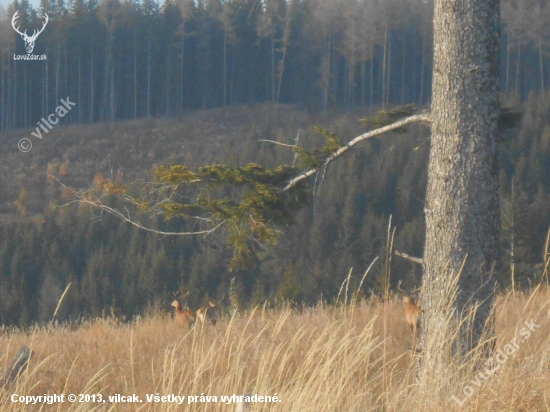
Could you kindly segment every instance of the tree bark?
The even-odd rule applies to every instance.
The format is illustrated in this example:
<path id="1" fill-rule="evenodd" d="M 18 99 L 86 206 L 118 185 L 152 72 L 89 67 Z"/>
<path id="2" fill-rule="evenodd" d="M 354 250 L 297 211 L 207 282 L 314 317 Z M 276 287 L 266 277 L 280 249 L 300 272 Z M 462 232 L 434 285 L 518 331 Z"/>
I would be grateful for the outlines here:
<path id="1" fill-rule="evenodd" d="M 421 329 L 419 374 L 421 378 L 424 371 L 445 376 L 449 366 L 448 354 L 463 355 L 478 344 L 485 325 L 490 318 L 495 286 L 492 276 L 497 260 L 498 249 L 499 219 L 497 136 L 498 102 L 498 70 L 499 0 L 436 0 L 434 11 L 434 63 L 432 91 L 432 135 L 425 209 L 426 231 L 421 299 L 423 312 Z M 470 321 L 462 324 L 459 335 L 448 342 L 449 335 L 445 335 L 449 321 L 455 326 L 467 316 Z M 454 278 L 458 294 L 452 295 Z"/>

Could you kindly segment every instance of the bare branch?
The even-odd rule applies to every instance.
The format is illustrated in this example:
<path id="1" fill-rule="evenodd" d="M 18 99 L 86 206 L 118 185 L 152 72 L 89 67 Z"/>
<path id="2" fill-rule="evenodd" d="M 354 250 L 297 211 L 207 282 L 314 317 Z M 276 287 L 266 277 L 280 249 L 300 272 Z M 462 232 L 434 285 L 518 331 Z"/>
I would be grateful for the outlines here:
<path id="1" fill-rule="evenodd" d="M 121 212 L 113 208 L 108 206 L 101 202 L 101 198 L 96 198 L 94 201 L 85 197 L 86 192 L 82 193 L 74 190 L 68 187 L 58 180 L 55 176 L 48 174 L 50 176 L 54 178 L 58 183 L 72 192 L 77 198 L 77 199 L 60 206 L 60 207 L 64 207 L 76 202 L 79 203 L 87 204 L 118 217 L 122 220 L 129 223 L 137 228 L 157 234 L 174 236 L 191 235 L 209 235 L 224 225 L 227 222 L 222 221 L 211 229 L 207 230 L 187 232 L 169 232 L 155 229 L 145 226 L 131 218 L 131 216 L 126 216 Z"/>
<path id="2" fill-rule="evenodd" d="M 354 146 L 366 139 L 391 131 L 411 123 L 431 123 L 431 118 L 429 114 L 418 114 L 401 120 L 389 125 L 363 134 L 355 138 L 342 147 L 327 158 L 322 165 L 317 168 L 306 171 L 290 181 L 282 191 L 287 191 L 303 180 L 311 176 L 327 165 L 332 161 Z"/>
<path id="3" fill-rule="evenodd" d="M 421 258 L 414 257 L 396 250 L 393 252 L 398 256 L 414 262 L 422 265 L 423 263 L 423 259 Z"/>
<path id="4" fill-rule="evenodd" d="M 299 144 L 300 134 L 301 129 L 299 129 L 295 140 L 295 147 L 298 147 Z M 298 153 L 295 153 L 294 160 L 292 166 L 295 166 L 298 160 Z"/>
<path id="5" fill-rule="evenodd" d="M 275 144 L 282 146 L 289 147 L 293 147 L 291 148 L 298 147 L 295 145 L 291 145 L 283 143 L 278 142 L 276 141 L 264 139 L 261 139 L 258 141 L 263 142 L 267 142 Z"/>
<path id="6" fill-rule="evenodd" d="M 128 217 L 123 214 L 117 210 L 106 205 L 100 202 L 100 200 L 95 201 L 91 200 L 81 197 L 78 198 L 80 203 L 88 204 L 101 210 L 109 213 L 120 218 L 122 220 L 129 223 L 138 228 L 147 231 L 158 234 L 165 235 L 176 235 L 180 236 L 185 235 L 207 235 L 212 233 L 219 228 L 225 224 L 225 221 L 221 221 L 218 225 L 211 229 L 207 230 L 187 232 L 168 232 L 151 228 L 143 225 Z"/>

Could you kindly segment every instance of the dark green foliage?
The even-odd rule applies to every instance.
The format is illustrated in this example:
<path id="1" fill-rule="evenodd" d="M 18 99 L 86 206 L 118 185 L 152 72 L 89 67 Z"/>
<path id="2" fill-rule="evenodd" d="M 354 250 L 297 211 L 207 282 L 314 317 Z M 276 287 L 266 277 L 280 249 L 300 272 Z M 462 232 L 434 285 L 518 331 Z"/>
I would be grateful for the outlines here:
<path id="1" fill-rule="evenodd" d="M 301 290 L 298 284 L 297 279 L 298 277 L 294 267 L 291 263 L 287 269 L 284 273 L 281 283 L 277 292 L 277 297 L 284 301 L 289 301 L 296 302 L 300 300 Z"/>
<path id="2" fill-rule="evenodd" d="M 233 258 L 230 265 L 231 270 L 253 264 L 253 242 L 272 244 L 276 242 L 278 235 L 277 229 L 293 223 L 296 212 L 307 203 L 308 197 L 304 182 L 287 191 L 282 190 L 290 178 L 296 175 L 297 171 L 295 167 L 282 165 L 274 169 L 266 169 L 257 164 L 251 163 L 245 166 L 233 168 L 219 164 L 200 167 L 194 174 L 186 166 L 182 165 L 168 167 L 160 166 L 155 169 L 155 178 L 164 190 L 160 192 L 167 197 L 160 207 L 165 213 L 167 219 L 178 217 L 192 219 L 199 215 L 202 219 L 209 220 L 212 228 L 222 222 L 228 233 L 227 242 L 234 250 Z M 192 198 L 188 195 L 188 190 L 196 190 L 198 194 L 192 203 L 185 200 Z M 223 189 L 231 189 L 231 197 L 218 197 L 219 192 L 226 193 Z M 192 187 L 183 189 L 183 185 Z M 183 191 L 183 196 L 177 196 Z"/>
<path id="3" fill-rule="evenodd" d="M 423 205 L 430 135 L 423 126 L 410 125 L 406 134 L 382 136 L 363 143 L 329 166 L 322 184 L 317 182 L 317 196 L 311 204 L 294 213 L 291 206 L 276 211 L 281 215 L 270 215 L 267 211 L 274 186 L 281 187 L 297 170 L 287 168 L 273 174 L 251 162 L 267 159 L 275 171 L 275 165 L 293 162 L 293 154 L 290 148 L 258 144 L 256 134 L 227 139 L 216 156 L 217 163 L 241 163 L 243 167 L 223 167 L 218 164 L 200 170 L 196 165 L 207 162 L 210 152 L 206 143 L 202 154 L 197 150 L 188 169 L 166 166 L 158 176 L 174 177 L 167 185 L 169 190 L 183 176 L 201 177 L 200 186 L 191 191 L 197 200 L 200 193 L 211 213 L 246 213 L 258 207 L 266 220 L 281 219 L 277 243 L 260 246 L 254 241 L 248 245 L 248 266 L 229 269 L 234 253 L 227 243 L 231 230 L 225 236 L 163 237 L 140 231 L 105 213 L 100 220 L 90 211 L 69 207 L 49 213 L 39 220 L 21 219 L 4 214 L 0 223 L 0 323 L 21 325 L 50 319 L 53 313 L 41 313 L 44 308 L 49 311 L 69 282 L 71 286 L 58 315 L 60 320 L 77 319 L 81 316 L 108 313 L 113 305 L 117 313 L 129 317 L 144 311 L 148 303 L 158 299 L 168 311 L 173 294 L 181 285 L 191 292 L 188 303 L 195 310 L 207 295 L 216 300 L 227 294 L 230 280 L 235 276 L 241 305 L 284 299 L 313 304 L 321 298 L 333 302 L 342 283 L 353 266 L 349 291 L 355 291 L 364 272 L 375 257 L 380 256 L 362 285 L 363 294 L 380 293 L 389 214 L 396 229 L 394 248 L 414 256 L 422 256 L 424 239 Z M 514 215 L 515 274 L 518 288 L 525 288 L 540 279 L 544 245 L 550 221 L 550 106 L 547 100 L 533 96 L 519 108 L 524 114 L 522 123 L 517 128 L 504 130 L 500 154 L 501 201 L 504 212 L 501 244 L 503 251 L 510 251 L 511 230 L 509 209 Z M 391 270 L 391 288 L 395 289 L 400 280 L 402 289 L 409 290 L 420 285 L 420 267 L 394 255 Z M 345 142 L 365 131 L 351 120 L 343 127 L 335 120 L 327 122 L 325 129 L 331 130 Z M 148 220 L 154 228 L 185 230 L 190 212 L 176 210 L 170 221 Z M 503 252 L 497 275 L 500 286 L 508 287 L 510 283 L 510 256 Z M 302 133 L 300 144 L 314 148 L 320 136 L 310 128 Z M 190 204 L 191 197 L 185 197 L 182 190 L 192 185 L 189 178 L 174 192 L 179 204 Z M 253 231 L 254 223 L 245 220 L 243 229 L 258 240 L 260 235 Z M 229 192 L 227 182 L 238 185 L 235 192 Z M 222 197 L 228 197 L 229 203 L 216 204 Z M 290 142 L 296 132 L 289 132 L 285 134 Z M 294 224 L 285 223 L 293 214 Z M 150 207 L 155 207 L 154 199 L 150 199 Z M 258 188 L 259 193 L 248 198 Z M 110 200 L 116 204 L 118 196 Z"/>
<path id="4" fill-rule="evenodd" d="M 297 159 L 302 167 L 306 169 L 315 169 L 321 166 L 322 162 L 316 155 L 315 150 L 311 151 L 301 147 L 295 147 L 291 150 L 296 154 Z"/>
<path id="5" fill-rule="evenodd" d="M 512 129 L 520 126 L 523 115 L 522 112 L 510 107 L 501 107 L 499 115 L 498 125 L 501 132 L 507 129 Z"/>
<path id="6" fill-rule="evenodd" d="M 379 112 L 373 119 L 359 119 L 360 122 L 372 128 L 373 129 L 377 129 L 382 127 L 387 126 L 403 118 L 410 116 L 414 113 L 415 109 L 415 104 L 409 104 L 404 106 L 398 107 L 389 111 L 383 110 Z M 403 128 L 393 130 L 394 133 L 404 133 L 407 131 Z"/>
<path id="7" fill-rule="evenodd" d="M 338 135 L 334 132 L 332 132 L 324 128 L 315 125 L 312 129 L 319 133 L 325 137 L 327 141 L 321 150 L 321 154 L 322 153 L 328 156 L 335 152 L 343 146 Z"/>
<path id="8" fill-rule="evenodd" d="M 191 221 L 207 222 L 213 231 L 221 226 L 227 234 L 227 243 L 233 250 L 233 258 L 230 263 L 230 269 L 245 268 L 252 265 L 254 261 L 254 245 L 272 245 L 276 243 L 280 229 L 295 222 L 294 216 L 308 201 L 310 196 L 306 190 L 306 181 L 300 181 L 288 187 L 288 182 L 300 174 L 300 168 L 288 165 L 280 165 L 274 168 L 265 168 L 253 162 L 241 167 L 232 167 L 222 164 L 215 164 L 199 167 L 195 173 L 187 165 L 157 166 L 154 171 L 155 183 L 147 185 L 140 193 L 140 198 L 131 198 L 125 194 L 129 191 L 127 187 L 107 180 L 101 188 L 96 186 L 81 197 L 102 191 L 114 195 L 121 195 L 142 210 L 150 210 L 155 215 L 162 214 L 166 220 L 170 220 L 176 217 Z M 315 131 L 326 138 L 326 143 L 321 150 L 310 150 L 294 145 L 293 150 L 304 169 L 316 169 L 325 164 L 328 157 L 343 146 L 337 134 L 321 127 L 312 127 Z M 389 112 L 382 110 L 375 116 L 374 120 L 365 122 L 377 125 L 382 122 L 393 122 L 413 112 L 414 106 L 408 105 L 394 109 Z M 194 233 L 205 233 L 205 230 L 195 230 Z M 156 199 L 156 206 L 151 205 L 152 199 Z"/>
<path id="9" fill-rule="evenodd" d="M 33 321 L 49 321 L 66 286 L 72 283 L 57 315 L 57 320 L 77 319 L 81 316 L 99 316 L 114 310 L 120 315 L 131 317 L 141 312 L 149 301 L 165 296 L 176 290 L 185 279 L 181 278 L 182 263 L 186 267 L 186 258 L 192 251 L 192 239 L 178 238 L 175 244 L 172 239 L 159 240 L 155 236 L 130 229 L 128 224 L 119 222 L 116 218 L 107 216 L 101 221 L 91 222 L 86 213 L 80 213 L 75 209 L 63 210 L 63 215 L 49 215 L 43 223 L 0 224 L 0 238 L 3 242 L 0 252 L 9 261 L 8 270 L 2 272 L 0 278 L 0 324 L 28 325 Z M 83 222 L 89 227 L 87 242 L 71 242 L 74 228 Z M 31 249 L 22 249 L 25 239 L 34 239 L 39 246 Z M 33 266 L 28 265 L 29 260 L 35 262 Z M 71 260 L 75 255 L 79 255 L 77 260 Z"/>
<path id="10" fill-rule="evenodd" d="M 293 147 L 292 150 L 296 155 L 296 157 L 300 165 L 304 169 L 315 169 L 320 167 L 329 156 L 343 146 L 337 134 L 319 126 L 314 126 L 313 129 L 318 133 L 324 136 L 327 140 L 324 146 L 320 150 L 315 148 L 310 150 L 299 146 Z"/>

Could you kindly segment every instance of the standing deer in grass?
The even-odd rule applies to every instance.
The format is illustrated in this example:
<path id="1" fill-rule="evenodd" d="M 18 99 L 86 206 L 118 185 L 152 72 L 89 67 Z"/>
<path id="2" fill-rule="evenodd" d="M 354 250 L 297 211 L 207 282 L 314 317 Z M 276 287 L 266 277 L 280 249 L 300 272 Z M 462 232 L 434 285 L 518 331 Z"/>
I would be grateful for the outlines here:
<path id="1" fill-rule="evenodd" d="M 203 325 L 208 318 L 214 326 L 217 321 L 217 314 L 218 304 L 211 301 L 209 301 L 207 305 L 202 307 L 196 311 L 196 315 Z"/>
<path id="2" fill-rule="evenodd" d="M 171 304 L 175 309 L 175 319 L 177 323 L 180 327 L 186 327 L 186 326 L 190 329 L 192 329 L 195 323 L 196 318 L 196 314 L 192 311 L 188 309 L 183 309 L 180 302 L 176 298 Z"/>
<path id="3" fill-rule="evenodd" d="M 414 348 L 415 341 L 419 334 L 420 318 L 422 311 L 420 305 L 416 304 L 412 297 L 406 296 L 404 299 L 404 303 L 406 304 L 405 313 L 405 319 L 411 328 L 411 332 L 413 336 L 413 346 Z"/>

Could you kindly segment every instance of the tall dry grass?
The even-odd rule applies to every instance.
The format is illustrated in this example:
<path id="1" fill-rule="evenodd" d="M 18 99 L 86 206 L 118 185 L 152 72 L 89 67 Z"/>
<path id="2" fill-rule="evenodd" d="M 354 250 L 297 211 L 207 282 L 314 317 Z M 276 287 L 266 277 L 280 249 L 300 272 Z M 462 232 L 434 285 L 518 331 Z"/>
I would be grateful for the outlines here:
<path id="1" fill-rule="evenodd" d="M 533 320 L 540 326 L 495 373 L 478 387 L 471 383 L 475 373 L 470 364 L 458 365 L 452 382 L 447 382 L 445 393 L 434 387 L 433 393 L 419 393 L 414 383 L 414 355 L 410 349 L 412 340 L 411 332 L 405 321 L 402 299 L 395 297 L 386 302 L 376 299 L 337 307 L 320 304 L 315 308 L 296 310 L 286 307 L 276 310 L 259 308 L 220 320 L 216 326 L 208 325 L 189 331 L 178 328 L 169 313 L 159 311 L 129 324 L 122 323 L 115 319 L 98 319 L 75 328 L 46 326 L 1 336 L 0 341 L 0 367 L 4 367 L 23 344 L 30 346 L 35 351 L 28 368 L 14 386 L 0 391 L 0 411 L 57 410 L 129 410 L 234 411 L 235 405 L 222 403 L 219 396 L 237 394 L 277 395 L 281 402 L 252 404 L 251 411 L 413 411 L 418 410 L 449 411 L 527 411 L 550 410 L 550 355 L 548 309 L 550 294 L 547 290 L 537 290 L 531 293 L 499 296 L 496 309 L 497 348 L 503 348 L 524 326 L 524 322 Z M 13 393 L 23 395 L 101 393 L 107 403 L 62 403 L 27 406 L 10 400 Z M 146 394 L 218 396 L 217 403 L 153 403 L 146 402 Z M 141 397 L 142 403 L 109 403 L 108 395 L 129 395 L 134 393 Z M 474 392 L 461 407 L 450 396 L 463 400 L 463 385 L 474 386 Z"/>

